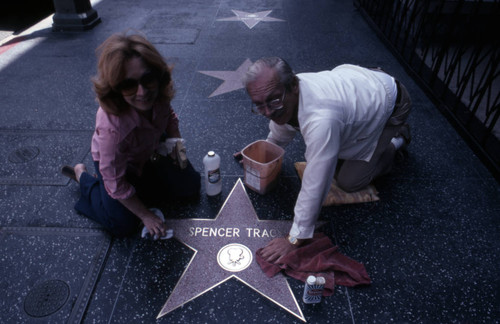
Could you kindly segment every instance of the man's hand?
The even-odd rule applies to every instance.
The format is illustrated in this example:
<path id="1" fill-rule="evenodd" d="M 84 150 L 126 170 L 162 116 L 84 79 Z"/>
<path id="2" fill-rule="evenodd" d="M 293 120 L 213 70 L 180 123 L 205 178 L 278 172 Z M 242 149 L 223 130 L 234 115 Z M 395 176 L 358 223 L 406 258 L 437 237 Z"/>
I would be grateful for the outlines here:
<path id="1" fill-rule="evenodd" d="M 142 220 L 144 224 L 144 225 L 148 230 L 150 235 L 154 238 L 158 238 L 162 237 L 166 235 L 166 224 L 161 220 L 162 219 L 153 213 L 151 212 L 143 216 Z"/>
<path id="2" fill-rule="evenodd" d="M 234 159 L 240 163 L 241 164 L 243 164 L 243 157 L 241 151 L 237 152 L 233 154 Z"/>
<path id="3" fill-rule="evenodd" d="M 272 263 L 277 261 L 278 263 L 280 258 L 286 255 L 290 252 L 298 248 L 298 245 L 294 245 L 289 242 L 287 238 L 281 237 L 282 238 L 277 238 L 273 240 L 265 247 L 263 249 L 261 253 L 262 257 L 267 261 Z"/>

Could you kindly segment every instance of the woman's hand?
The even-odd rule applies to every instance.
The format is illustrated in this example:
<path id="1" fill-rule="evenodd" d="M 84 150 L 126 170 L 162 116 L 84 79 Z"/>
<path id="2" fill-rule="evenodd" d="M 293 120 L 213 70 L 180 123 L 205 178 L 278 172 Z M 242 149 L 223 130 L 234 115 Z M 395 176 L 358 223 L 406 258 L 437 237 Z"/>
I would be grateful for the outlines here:
<path id="1" fill-rule="evenodd" d="M 133 196 L 127 199 L 119 199 L 120 202 L 140 219 L 148 230 L 150 235 L 154 238 L 154 237 L 158 238 L 162 237 L 166 235 L 166 225 L 161 218 L 145 207 L 145 206 L 138 197 L 134 194 Z"/>
<path id="2" fill-rule="evenodd" d="M 141 218 L 145 226 L 148 230 L 150 235 L 154 238 L 158 238 L 162 237 L 166 235 L 166 224 L 156 215 L 148 210 L 149 213 L 146 214 Z"/>

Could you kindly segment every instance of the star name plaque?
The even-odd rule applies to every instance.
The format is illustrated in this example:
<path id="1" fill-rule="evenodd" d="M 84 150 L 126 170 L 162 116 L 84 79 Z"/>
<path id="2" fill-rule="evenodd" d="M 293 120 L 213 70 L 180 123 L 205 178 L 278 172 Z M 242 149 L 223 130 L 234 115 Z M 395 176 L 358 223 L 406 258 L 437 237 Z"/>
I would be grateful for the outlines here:
<path id="1" fill-rule="evenodd" d="M 276 237 L 282 237 L 288 234 L 292 221 L 264 220 L 259 220 L 242 182 L 239 178 L 215 219 L 171 219 L 166 221 L 168 228 L 174 229 L 174 237 L 194 251 L 194 254 L 166 302 L 158 315 L 159 318 L 230 279 L 235 278 L 300 319 L 306 321 L 285 276 L 279 274 L 271 278 L 267 277 L 255 260 L 255 252 Z"/>

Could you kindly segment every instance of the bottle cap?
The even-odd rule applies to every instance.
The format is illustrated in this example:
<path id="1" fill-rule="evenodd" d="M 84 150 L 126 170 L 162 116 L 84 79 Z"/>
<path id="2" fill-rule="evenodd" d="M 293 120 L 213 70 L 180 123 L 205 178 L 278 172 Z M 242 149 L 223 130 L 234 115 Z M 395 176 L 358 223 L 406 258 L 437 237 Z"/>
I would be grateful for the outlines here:
<path id="1" fill-rule="evenodd" d="M 306 281 L 308 283 L 306 284 L 313 285 L 316 283 L 316 277 L 311 275 L 309 276 L 308 277 Z"/>
<path id="2" fill-rule="evenodd" d="M 323 277 L 317 277 L 316 280 L 316 284 L 319 285 L 324 285 L 325 283 L 325 278 Z"/>
<path id="3" fill-rule="evenodd" d="M 209 151 L 208 154 L 208 156 L 212 157 L 215 156 L 215 152 L 213 151 Z"/>

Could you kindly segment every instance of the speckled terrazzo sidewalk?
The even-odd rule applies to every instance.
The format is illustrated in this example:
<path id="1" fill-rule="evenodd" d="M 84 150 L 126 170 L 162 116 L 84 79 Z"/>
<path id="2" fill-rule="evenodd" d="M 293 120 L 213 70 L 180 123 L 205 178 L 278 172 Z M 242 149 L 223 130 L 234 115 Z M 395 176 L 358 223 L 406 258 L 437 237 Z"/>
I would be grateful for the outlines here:
<path id="1" fill-rule="evenodd" d="M 296 0 L 205 1 L 107 0 L 92 3 L 103 22 L 87 32 L 52 33 L 49 18 L 0 47 L 1 110 L 0 217 L 0 323 L 283 323 L 464 323 L 491 323 L 500 322 L 500 186 L 371 29 L 350 1 L 326 0 L 307 2 Z M 172 104 L 179 116 L 188 156 L 197 170 L 202 171 L 202 159 L 208 150 L 215 150 L 222 158 L 223 187 L 221 197 L 209 198 L 203 192 L 199 201 L 160 206 L 168 219 L 214 220 L 244 171 L 233 159 L 232 154 L 267 134 L 267 120 L 251 113 L 249 100 L 239 80 L 250 63 L 263 56 L 277 55 L 286 59 L 297 72 L 321 71 L 343 63 L 382 67 L 406 85 L 415 105 L 409 120 L 413 137 L 407 160 L 396 165 L 391 175 L 375 183 L 381 201 L 365 204 L 323 208 L 320 218 L 325 222 L 324 231 L 344 254 L 364 264 L 373 282 L 370 286 L 353 288 L 337 287 L 334 295 L 313 306 L 302 303 L 303 284 L 295 279 L 285 279 L 296 304 L 279 305 L 280 297 L 266 297 L 262 292 L 234 277 L 209 286 L 183 303 L 158 317 L 175 289 L 193 289 L 189 284 L 178 285 L 196 252 L 177 239 L 155 242 L 138 238 L 114 239 L 93 222 L 77 214 L 72 207 L 78 197 L 78 186 L 59 175 L 60 166 L 82 161 L 91 167 L 90 142 L 97 107 L 90 82 L 96 67 L 95 48 L 111 34 L 129 29 L 140 31 L 148 37 L 173 66 L 177 94 Z M 263 196 L 247 189 L 246 193 L 259 220 L 290 221 L 300 182 L 292 163 L 304 160 L 302 139 L 298 137 L 287 148 L 278 185 L 272 192 Z M 206 278 L 216 277 L 207 264 Z"/>

